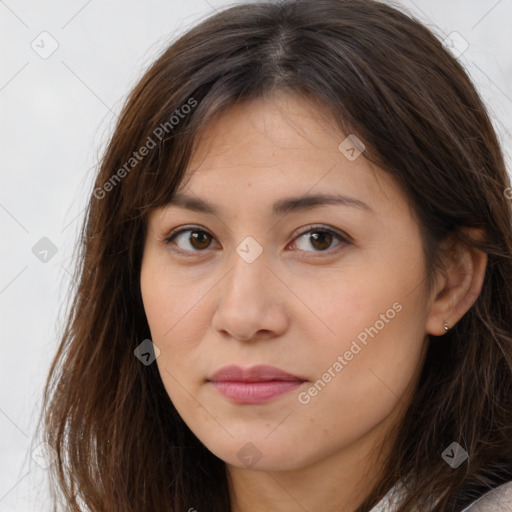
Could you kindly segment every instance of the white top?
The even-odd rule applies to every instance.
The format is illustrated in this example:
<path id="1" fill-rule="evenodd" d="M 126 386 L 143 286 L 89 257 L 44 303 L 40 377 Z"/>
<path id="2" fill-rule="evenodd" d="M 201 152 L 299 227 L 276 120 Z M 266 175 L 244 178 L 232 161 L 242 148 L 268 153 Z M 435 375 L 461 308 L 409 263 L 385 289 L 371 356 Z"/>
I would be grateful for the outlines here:
<path id="1" fill-rule="evenodd" d="M 479 498 L 460 512 L 512 512 L 512 480 L 496 488 L 491 490 Z M 395 506 L 400 495 L 402 484 L 396 484 L 376 506 L 372 508 L 370 512 L 392 512 L 396 510 Z"/>

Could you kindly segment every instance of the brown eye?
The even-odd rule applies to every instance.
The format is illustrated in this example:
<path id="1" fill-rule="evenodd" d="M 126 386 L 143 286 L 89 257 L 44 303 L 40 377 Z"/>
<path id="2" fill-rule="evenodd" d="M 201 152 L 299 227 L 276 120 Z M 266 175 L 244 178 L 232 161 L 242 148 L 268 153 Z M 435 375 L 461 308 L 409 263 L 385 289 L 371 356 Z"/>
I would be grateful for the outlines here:
<path id="1" fill-rule="evenodd" d="M 211 236 L 203 231 L 191 231 L 190 241 L 192 246 L 197 249 L 204 249 L 208 247 L 211 241 Z"/>
<path id="2" fill-rule="evenodd" d="M 323 250 L 327 249 L 331 245 L 333 237 L 331 233 L 325 232 L 313 232 L 310 238 L 312 246 L 319 250 Z"/>
<path id="3" fill-rule="evenodd" d="M 207 249 L 210 245 L 213 238 L 210 234 L 203 230 L 187 228 L 189 229 L 183 229 L 173 234 L 166 239 L 164 243 L 177 245 L 179 250 L 183 252 L 198 252 Z"/>
<path id="4" fill-rule="evenodd" d="M 331 248 L 336 249 L 340 246 L 342 246 L 350 244 L 349 240 L 342 235 L 328 229 L 314 228 L 304 232 L 295 239 L 294 245 L 304 252 L 314 253 L 317 252 L 332 252 Z M 338 239 L 338 243 L 333 243 Z M 309 247 L 305 247 L 306 244 Z"/>

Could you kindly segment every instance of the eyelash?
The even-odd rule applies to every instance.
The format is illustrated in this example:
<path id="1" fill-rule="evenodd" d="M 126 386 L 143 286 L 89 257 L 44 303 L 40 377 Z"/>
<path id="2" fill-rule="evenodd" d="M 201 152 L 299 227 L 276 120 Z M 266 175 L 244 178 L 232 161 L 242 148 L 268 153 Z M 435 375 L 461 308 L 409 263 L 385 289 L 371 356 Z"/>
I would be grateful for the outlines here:
<path id="1" fill-rule="evenodd" d="M 340 240 L 339 244 L 335 246 L 334 250 L 330 248 L 322 251 L 314 250 L 316 251 L 302 251 L 308 253 L 317 253 L 321 254 L 324 253 L 331 254 L 339 251 L 339 246 L 351 245 L 351 241 L 349 237 L 324 226 L 319 225 L 317 226 L 311 226 L 306 230 L 296 235 L 293 240 L 295 240 L 309 233 L 327 233 Z M 215 239 L 208 231 L 198 226 L 187 226 L 185 227 L 173 232 L 162 241 L 167 245 L 171 245 L 174 239 L 180 235 L 187 232 L 196 232 L 205 233 Z M 194 257 L 197 253 L 206 252 L 209 248 L 201 250 L 185 250 L 175 247 L 172 250 L 187 257 Z"/>

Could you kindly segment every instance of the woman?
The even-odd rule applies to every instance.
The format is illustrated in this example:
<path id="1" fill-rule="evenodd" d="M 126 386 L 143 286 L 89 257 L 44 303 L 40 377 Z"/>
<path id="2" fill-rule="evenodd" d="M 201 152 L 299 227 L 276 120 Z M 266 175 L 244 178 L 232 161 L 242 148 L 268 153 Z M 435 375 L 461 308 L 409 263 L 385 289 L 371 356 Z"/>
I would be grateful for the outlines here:
<path id="1" fill-rule="evenodd" d="M 512 228 L 508 178 L 499 144 L 481 100 L 463 69 L 429 30 L 392 7 L 370 0 L 293 0 L 277 3 L 248 3 L 217 13 L 174 42 L 148 70 L 128 98 L 99 170 L 84 224 L 75 296 L 64 335 L 50 372 L 45 395 L 44 434 L 59 456 L 53 467 L 55 503 L 60 499 L 68 510 L 121 511 L 271 511 L 327 510 L 348 512 L 413 511 L 512 510 Z"/>

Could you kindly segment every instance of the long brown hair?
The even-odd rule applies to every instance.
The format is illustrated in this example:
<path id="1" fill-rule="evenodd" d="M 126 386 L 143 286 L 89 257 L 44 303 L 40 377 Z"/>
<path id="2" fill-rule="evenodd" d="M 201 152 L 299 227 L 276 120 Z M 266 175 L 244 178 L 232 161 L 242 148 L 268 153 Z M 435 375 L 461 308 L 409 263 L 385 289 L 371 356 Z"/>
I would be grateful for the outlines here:
<path id="1" fill-rule="evenodd" d="M 366 146 L 364 156 L 394 177 L 411 204 L 423 235 L 428 287 L 440 262 L 440 243 L 449 235 L 488 253 L 488 265 L 480 297 L 453 329 L 441 338 L 430 336 L 427 356 L 413 399 L 401 424 L 381 479 L 357 512 L 368 511 L 398 480 L 407 478 L 407 495 L 399 510 L 405 512 L 433 496 L 440 499 L 435 511 L 458 511 L 487 489 L 512 479 L 512 213 L 505 192 L 510 186 L 500 146 L 486 110 L 462 66 L 425 26 L 397 9 L 373 0 L 291 0 L 250 3 L 228 8 L 203 21 L 163 51 L 129 95 L 100 166 L 83 225 L 67 322 L 46 384 L 42 417 L 44 438 L 59 456 L 51 468 L 53 501 L 65 503 L 66 510 L 117 511 L 230 511 L 226 464 L 206 449 L 178 415 L 164 388 L 156 364 L 142 365 L 133 352 L 150 334 L 142 303 L 139 282 L 147 213 L 167 203 L 182 180 L 200 130 L 213 115 L 237 102 L 279 90 L 316 98 L 325 104 L 344 134 L 355 134 Z M 469 453 L 469 460 L 453 470 L 440 455 L 455 440 Z M 462 228 L 482 228 L 487 239 L 480 243 L 463 235 Z"/>

